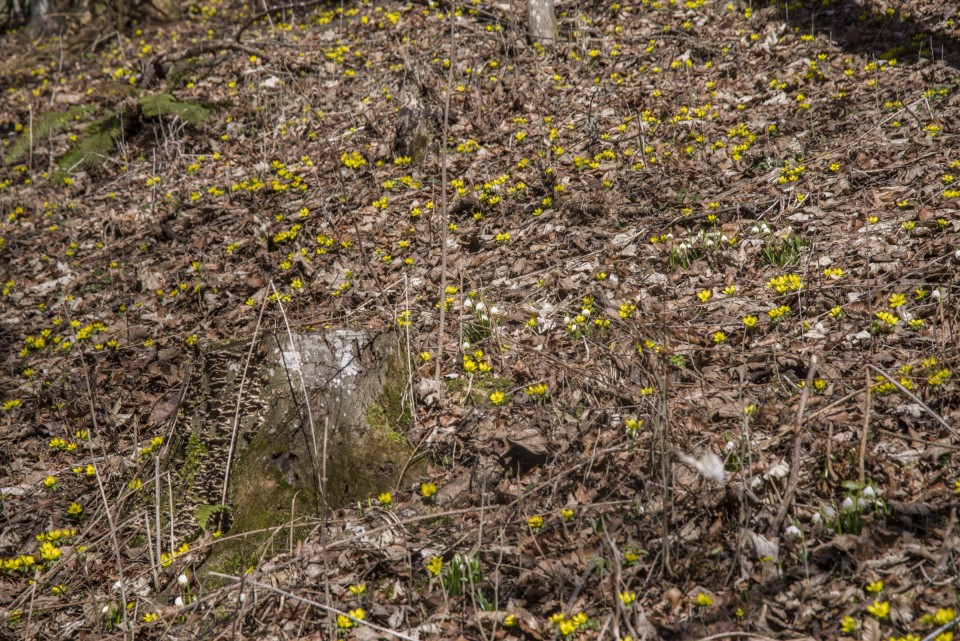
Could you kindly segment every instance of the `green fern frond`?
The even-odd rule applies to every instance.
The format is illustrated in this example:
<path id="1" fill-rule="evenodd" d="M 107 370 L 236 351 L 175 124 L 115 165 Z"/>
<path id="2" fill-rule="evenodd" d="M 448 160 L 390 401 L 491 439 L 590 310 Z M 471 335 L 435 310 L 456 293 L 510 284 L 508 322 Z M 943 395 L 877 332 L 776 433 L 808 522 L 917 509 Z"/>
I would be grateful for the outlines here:
<path id="1" fill-rule="evenodd" d="M 21 135 L 9 148 L 4 158 L 5 164 L 15 164 L 24 158 L 30 149 L 31 141 L 35 146 L 62 131 L 73 121 L 82 120 L 96 112 L 98 107 L 94 105 L 73 105 L 63 112 L 52 111 L 41 114 L 33 120 L 32 127 L 25 128 Z"/>
<path id="2" fill-rule="evenodd" d="M 101 164 L 107 159 L 123 129 L 121 117 L 116 114 L 112 114 L 90 124 L 83 135 L 57 163 L 60 168 L 53 177 L 54 182 L 60 182 L 70 171 L 79 166 L 92 167 Z"/>
<path id="3" fill-rule="evenodd" d="M 148 117 L 177 116 L 195 127 L 201 127 L 221 105 L 214 103 L 204 103 L 181 101 L 169 93 L 160 93 L 151 95 L 143 96 L 138 100 L 144 116 Z"/>

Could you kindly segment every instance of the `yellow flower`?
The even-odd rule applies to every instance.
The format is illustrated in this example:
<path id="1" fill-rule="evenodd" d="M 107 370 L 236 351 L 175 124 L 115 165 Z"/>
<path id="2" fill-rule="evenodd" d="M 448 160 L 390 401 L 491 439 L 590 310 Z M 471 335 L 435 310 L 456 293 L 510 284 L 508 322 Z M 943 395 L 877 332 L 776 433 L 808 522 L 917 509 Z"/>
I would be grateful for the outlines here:
<path id="1" fill-rule="evenodd" d="M 442 557 L 436 556 L 430 558 L 426 566 L 428 571 L 434 576 L 438 576 L 441 570 L 443 565 L 443 561 Z"/>
<path id="2" fill-rule="evenodd" d="M 570 508 L 566 508 L 561 510 L 561 515 L 564 520 L 568 521 L 574 518 L 575 514 L 574 509 Z"/>
<path id="3" fill-rule="evenodd" d="M 55 561 L 61 556 L 61 550 L 51 543 L 49 542 L 44 542 L 40 547 L 39 551 L 42 559 L 45 561 L 51 562 Z"/>
<path id="4" fill-rule="evenodd" d="M 429 499 L 435 495 L 437 491 L 437 486 L 432 482 L 426 482 L 421 485 L 421 494 L 425 499 Z"/>
<path id="5" fill-rule="evenodd" d="M 157 619 L 160 615 L 156 612 L 145 613 L 143 619 L 145 623 L 149 623 Z"/>
<path id="6" fill-rule="evenodd" d="M 355 596 L 361 596 L 365 593 L 366 589 L 366 584 L 355 584 L 348 587 L 349 591 Z"/>
<path id="7" fill-rule="evenodd" d="M 857 627 L 857 623 L 855 619 L 849 615 L 846 615 L 841 622 L 841 629 L 845 634 L 849 634 L 855 631 Z"/>
<path id="8" fill-rule="evenodd" d="M 389 492 L 385 492 L 378 495 L 378 500 L 383 507 L 389 507 L 392 503 L 392 494 Z"/>
<path id="9" fill-rule="evenodd" d="M 865 590 L 869 593 L 874 594 L 881 592 L 884 588 L 884 584 L 882 580 L 879 580 L 869 583 L 865 586 Z"/>
<path id="10" fill-rule="evenodd" d="M 697 593 L 695 600 L 697 606 L 703 608 L 707 608 L 713 605 L 713 601 L 711 597 L 704 593 Z"/>
<path id="11" fill-rule="evenodd" d="M 697 297 L 700 301 L 704 303 L 708 301 L 712 296 L 712 292 L 709 290 L 703 290 L 697 293 Z"/>
<path id="12" fill-rule="evenodd" d="M 504 405 L 505 400 L 505 396 L 501 391 L 496 391 L 491 394 L 489 398 L 492 404 L 496 406 Z"/>
<path id="13" fill-rule="evenodd" d="M 52 488 L 58 483 L 55 477 L 51 475 L 43 479 L 43 485 L 48 488 Z"/>
<path id="14" fill-rule="evenodd" d="M 749 315 L 742 318 L 744 325 L 748 328 L 752 328 L 756 325 L 758 318 L 753 315 Z"/>
<path id="15" fill-rule="evenodd" d="M 504 627 L 513 627 L 517 625 L 517 618 L 515 615 L 511 614 L 504 619 L 503 623 Z"/>
<path id="16" fill-rule="evenodd" d="M 531 529 L 535 531 L 539 531 L 543 527 L 544 523 L 542 516 L 536 515 L 528 518 L 528 524 Z"/>
<path id="17" fill-rule="evenodd" d="M 888 617 L 890 610 L 890 604 L 886 601 L 881 601 L 877 600 L 872 604 L 867 606 L 867 612 L 878 619 L 883 619 Z"/>
<path id="18" fill-rule="evenodd" d="M 624 592 L 617 595 L 624 606 L 629 606 L 636 601 L 636 594 L 631 592 Z"/>

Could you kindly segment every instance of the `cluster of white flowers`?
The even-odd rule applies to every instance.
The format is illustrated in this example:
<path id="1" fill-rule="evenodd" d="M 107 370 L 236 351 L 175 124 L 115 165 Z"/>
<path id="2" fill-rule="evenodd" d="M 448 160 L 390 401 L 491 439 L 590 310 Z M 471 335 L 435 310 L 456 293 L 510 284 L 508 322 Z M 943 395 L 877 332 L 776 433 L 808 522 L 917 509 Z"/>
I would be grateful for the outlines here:
<path id="1" fill-rule="evenodd" d="M 474 302 L 473 299 L 468 297 L 464 300 L 463 307 L 468 310 L 472 309 L 475 317 L 480 322 L 486 324 L 490 322 L 491 316 L 497 316 L 501 313 L 499 308 L 495 305 L 490 306 L 489 310 L 483 301 L 478 301 Z"/>

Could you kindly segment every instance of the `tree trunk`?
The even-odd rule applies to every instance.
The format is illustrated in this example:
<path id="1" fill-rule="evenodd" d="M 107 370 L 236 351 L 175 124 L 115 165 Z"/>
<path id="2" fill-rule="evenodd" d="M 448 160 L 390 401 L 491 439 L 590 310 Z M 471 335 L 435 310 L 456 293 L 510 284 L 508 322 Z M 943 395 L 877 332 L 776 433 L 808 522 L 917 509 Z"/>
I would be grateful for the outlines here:
<path id="1" fill-rule="evenodd" d="M 528 18 L 530 37 L 533 42 L 538 42 L 544 44 L 549 44 L 554 42 L 556 38 L 556 21 L 554 11 L 554 0 L 528 0 Z"/>

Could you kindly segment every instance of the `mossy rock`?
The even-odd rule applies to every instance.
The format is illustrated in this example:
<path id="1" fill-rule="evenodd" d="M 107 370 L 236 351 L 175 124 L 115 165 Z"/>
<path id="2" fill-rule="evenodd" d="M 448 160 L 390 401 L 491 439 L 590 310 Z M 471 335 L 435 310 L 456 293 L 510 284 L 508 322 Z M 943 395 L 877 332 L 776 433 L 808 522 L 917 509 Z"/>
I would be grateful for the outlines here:
<path id="1" fill-rule="evenodd" d="M 239 449 L 230 482 L 230 500 L 233 522 L 229 539 L 216 544 L 205 568 L 221 571 L 239 571 L 256 557 L 282 550 L 289 538 L 289 530 L 281 527 L 300 517 L 318 517 L 327 508 L 343 507 L 403 484 L 398 476 L 413 452 L 404 435 L 411 417 L 403 396 L 407 383 L 406 359 L 397 333 L 374 333 L 343 329 L 324 332 L 293 334 L 294 347 L 284 338 L 282 347 L 269 349 L 260 367 L 265 368 L 260 400 L 265 409 L 259 427 L 247 446 Z M 306 387 L 309 403 L 304 402 L 302 386 Z M 326 454 L 326 483 L 324 478 L 324 450 Z M 248 532 L 249 536 L 233 538 L 235 534 Z"/>

